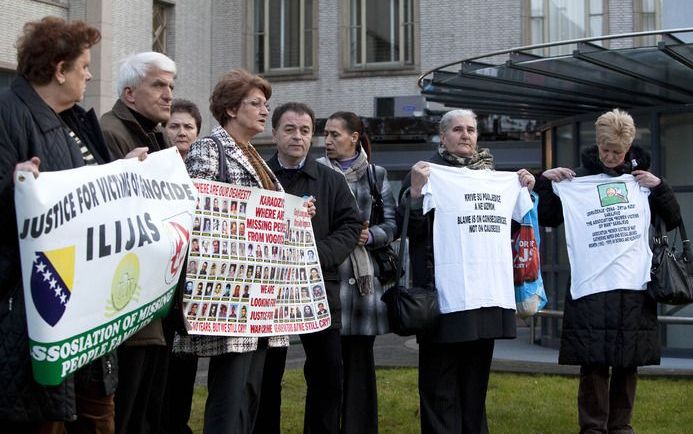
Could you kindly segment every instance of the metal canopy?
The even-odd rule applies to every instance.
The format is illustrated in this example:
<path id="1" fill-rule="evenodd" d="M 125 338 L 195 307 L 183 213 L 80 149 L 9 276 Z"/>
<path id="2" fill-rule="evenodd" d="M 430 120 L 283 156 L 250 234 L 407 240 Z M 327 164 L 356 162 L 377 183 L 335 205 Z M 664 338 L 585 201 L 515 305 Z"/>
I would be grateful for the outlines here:
<path id="1" fill-rule="evenodd" d="M 447 106 L 470 108 L 480 114 L 494 114 L 541 120 L 549 120 L 618 107 L 626 109 L 651 106 L 693 104 L 693 43 L 684 42 L 678 35 L 693 37 L 693 28 L 631 33 L 542 44 L 499 51 L 443 65 L 421 75 L 418 82 L 424 96 L 428 101 L 441 103 Z M 661 34 L 661 42 L 656 46 L 614 49 L 603 48 L 600 42 Z M 572 55 L 545 57 L 532 54 L 531 50 L 562 45 L 576 45 Z M 488 61 L 503 56 L 506 60 L 498 65 Z"/>

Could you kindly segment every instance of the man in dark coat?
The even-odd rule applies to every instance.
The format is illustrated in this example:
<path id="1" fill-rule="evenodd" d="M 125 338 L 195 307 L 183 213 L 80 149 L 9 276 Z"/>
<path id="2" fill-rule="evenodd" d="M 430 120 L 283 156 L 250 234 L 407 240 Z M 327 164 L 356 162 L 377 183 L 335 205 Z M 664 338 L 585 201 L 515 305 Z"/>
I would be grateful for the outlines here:
<path id="1" fill-rule="evenodd" d="M 344 177 L 328 167 L 318 163 L 308 154 L 314 129 L 314 113 L 307 105 L 299 103 L 287 103 L 275 109 L 272 118 L 273 135 L 278 152 L 267 162 L 287 193 L 302 197 L 314 197 L 316 212 L 312 223 L 332 321 L 330 328 L 319 332 L 301 335 L 301 339 L 306 355 L 304 374 L 307 384 L 305 432 L 338 433 L 342 391 L 342 366 L 340 329 L 341 315 L 338 268 L 356 246 L 361 229 L 361 224 L 355 200 Z M 279 433 L 279 412 L 281 383 L 286 355 L 286 349 L 275 348 L 269 352 L 266 360 L 260 409 L 254 433 Z"/>
<path id="2" fill-rule="evenodd" d="M 102 116 L 102 125 L 105 139 L 112 156 L 118 158 L 136 154 L 142 155 L 170 147 L 161 125 L 169 119 L 172 100 L 173 81 L 176 73 L 175 62 L 161 53 L 147 52 L 136 54 L 126 59 L 120 69 L 117 84 L 119 96 L 111 111 Z M 161 410 L 161 397 L 165 391 L 166 371 L 168 357 L 161 319 L 155 319 L 118 348 L 120 376 L 119 388 L 116 394 L 116 433 L 136 432 L 141 433 L 158 432 Z"/>

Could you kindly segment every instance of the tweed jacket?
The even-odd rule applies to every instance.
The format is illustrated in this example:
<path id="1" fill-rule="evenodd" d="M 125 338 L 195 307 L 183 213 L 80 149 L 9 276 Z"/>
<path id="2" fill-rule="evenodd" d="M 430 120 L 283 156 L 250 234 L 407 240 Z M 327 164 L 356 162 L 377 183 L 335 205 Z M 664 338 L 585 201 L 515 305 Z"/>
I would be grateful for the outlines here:
<path id="1" fill-rule="evenodd" d="M 369 295 L 360 294 L 354 278 L 354 273 L 350 258 L 347 258 L 339 267 L 340 290 L 342 335 L 379 335 L 389 332 L 387 316 L 387 307 L 381 300 L 384 290 L 377 277 L 373 279 L 374 293 Z M 370 251 L 390 244 L 397 235 L 397 225 L 395 217 L 395 199 L 389 182 L 387 178 L 387 171 L 383 167 L 375 166 L 376 172 L 376 185 L 382 197 L 384 205 L 384 222 L 378 225 L 371 225 L 369 229 L 372 237 L 372 243 L 366 247 Z M 348 182 L 350 189 L 356 200 L 359 211 L 359 217 L 361 221 L 371 220 L 370 216 L 372 201 L 371 191 L 367 171 L 356 182 Z M 331 167 L 327 157 L 318 158 L 318 162 Z M 378 277 L 377 265 L 374 264 L 375 273 Z M 371 254 L 371 263 L 373 258 Z"/>
<path id="2" fill-rule="evenodd" d="M 174 352 L 192 353 L 198 356 L 213 356 L 228 353 L 242 353 L 256 350 L 258 345 L 258 339 L 251 337 L 182 336 L 178 334 L 174 340 Z M 227 166 L 227 182 L 234 185 L 255 187 L 262 188 L 261 180 L 249 161 L 236 144 L 231 136 L 221 127 L 216 127 L 210 134 L 220 140 L 224 147 Z M 211 180 L 217 180 L 219 175 L 219 156 L 218 147 L 212 139 L 205 137 L 193 143 L 186 157 L 185 163 L 190 177 Z M 269 347 L 289 346 L 288 336 L 269 337 Z M 271 175 L 275 184 L 281 188 L 272 171 L 267 166 L 267 170 Z"/>

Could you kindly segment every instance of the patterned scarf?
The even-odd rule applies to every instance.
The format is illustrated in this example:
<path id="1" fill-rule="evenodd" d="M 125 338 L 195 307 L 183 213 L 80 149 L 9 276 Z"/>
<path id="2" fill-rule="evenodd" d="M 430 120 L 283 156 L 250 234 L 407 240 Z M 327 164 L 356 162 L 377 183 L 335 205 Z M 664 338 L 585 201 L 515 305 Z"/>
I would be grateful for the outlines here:
<path id="1" fill-rule="evenodd" d="M 494 164 L 493 157 L 488 148 L 477 149 L 473 155 L 469 157 L 461 157 L 451 154 L 442 143 L 439 146 L 438 151 L 439 155 L 454 166 L 459 167 L 466 167 L 473 170 L 488 169 L 494 169 Z"/>
<path id="2" fill-rule="evenodd" d="M 348 183 L 349 182 L 356 182 L 360 179 L 365 175 L 368 168 L 369 163 L 365 151 L 361 148 L 357 157 L 352 163 L 352 165 L 343 172 L 342 171 L 339 162 L 333 160 L 329 160 L 333 168 L 344 175 Z"/>
<path id="3" fill-rule="evenodd" d="M 244 144 L 234 139 L 235 142 L 238 147 L 243 153 L 249 161 L 260 178 L 262 186 L 265 189 L 278 191 L 276 178 L 265 165 L 264 161 L 255 148 L 250 144 Z"/>
<path id="4" fill-rule="evenodd" d="M 373 278 L 374 280 L 374 268 L 369 254 L 365 246 L 357 245 L 349 256 L 359 292 L 361 296 L 366 296 L 374 293 Z M 356 182 L 366 174 L 369 164 L 365 151 L 361 148 L 358 156 L 349 168 L 342 172 L 341 167 L 337 161 L 325 158 L 329 163 L 331 168 L 344 175 L 347 181 L 351 183 Z"/>

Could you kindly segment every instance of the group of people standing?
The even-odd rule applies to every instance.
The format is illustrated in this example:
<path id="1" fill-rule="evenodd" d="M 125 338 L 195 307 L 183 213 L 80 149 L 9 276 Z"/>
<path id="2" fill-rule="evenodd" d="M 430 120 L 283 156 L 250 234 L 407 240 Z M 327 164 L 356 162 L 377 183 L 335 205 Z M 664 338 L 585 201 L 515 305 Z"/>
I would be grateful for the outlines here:
<path id="1" fill-rule="evenodd" d="M 469 109 L 447 112 L 440 121 L 440 146 L 429 160 L 416 163 L 403 182 L 398 207 L 384 168 L 371 164 L 371 146 L 363 121 L 354 113 L 341 111 L 330 115 L 325 125 L 325 156 L 316 160 L 309 152 L 316 126 L 314 110 L 300 102 L 288 102 L 270 112 L 271 85 L 266 79 L 237 68 L 222 76 L 211 93 L 209 109 L 218 124 L 208 137 L 199 138 L 202 116 L 190 101 L 172 99 L 176 64 L 161 53 L 139 53 L 124 60 L 117 79 L 118 101 L 99 123 L 94 112 L 78 107 L 91 76 L 89 70 L 90 48 L 101 40 L 98 30 L 83 23 L 50 18 L 26 24 L 18 45 L 18 77 L 0 99 L 0 196 L 6 205 L 0 215 L 6 229 L 0 236 L 0 361 L 0 433 L 155 433 L 186 432 L 198 357 L 210 357 L 204 433 L 281 433 L 281 386 L 289 341 L 286 335 L 266 338 L 186 335 L 175 308 L 166 320 L 155 320 L 113 352 L 87 365 L 57 387 L 41 387 L 32 380 L 13 197 L 15 171 L 58 171 L 125 158 L 146 158 L 147 154 L 176 145 L 191 177 L 289 193 L 303 198 L 312 222 L 332 323 L 327 330 L 299 335 L 306 355 L 304 374 L 307 385 L 304 431 L 314 433 L 378 433 L 378 408 L 373 349 L 375 337 L 389 332 L 380 273 L 371 251 L 389 244 L 399 237 L 399 222 L 410 213 L 409 233 L 412 283 L 438 289 L 442 312 L 434 328 L 418 335 L 421 430 L 425 433 L 488 433 L 485 400 L 495 339 L 515 338 L 516 332 L 510 258 L 510 223 L 491 238 L 474 239 L 448 229 L 446 220 L 465 195 L 444 188 L 458 182 L 497 192 L 499 212 L 517 221 L 533 206 L 528 192 L 535 187 L 535 177 L 524 168 L 515 173 L 495 172 L 491 151 L 477 148 L 477 118 Z M 567 295 L 561 363 L 582 365 L 578 403 L 581 432 L 630 432 L 637 365 L 659 363 L 659 346 L 656 336 L 656 303 L 646 296 L 641 283 L 637 288 L 606 287 L 580 298 Z M 538 182 L 540 224 L 552 226 L 562 223 L 565 215 L 554 185 L 579 176 L 601 173 L 614 177 L 632 173 L 637 184 L 650 190 L 649 207 L 673 229 L 681 220 L 679 209 L 670 186 L 649 172 L 645 152 L 631 146 L 635 130 L 630 116 L 614 110 L 597 121 L 597 146 L 586 151 L 581 169 L 554 168 L 544 172 Z M 265 162 L 250 142 L 270 123 L 277 153 Z M 370 224 L 374 184 L 385 204 L 381 223 Z"/>
<path id="2" fill-rule="evenodd" d="M 85 366 L 57 387 L 41 387 L 32 378 L 13 200 L 15 172 L 27 171 L 38 177 L 42 171 L 63 170 L 125 158 L 145 159 L 148 154 L 176 145 L 191 177 L 291 193 L 306 198 L 305 206 L 311 218 L 332 320 L 330 329 L 300 336 L 307 355 L 305 374 L 308 387 L 305 427 L 310 432 L 339 432 L 342 419 L 369 426 L 343 427 L 344 432 L 377 432 L 377 412 L 373 347 L 374 335 L 388 331 L 380 300 L 382 289 L 368 249 L 392 242 L 396 235 L 394 198 L 383 168 L 377 168 L 381 191 L 388 207 L 384 223 L 369 226 L 370 190 L 358 191 L 371 155 L 368 137 L 358 115 L 345 112 L 333 115 L 330 145 L 335 152 L 320 164 L 309 153 L 316 122 L 311 108 L 301 103 L 289 103 L 275 109 L 271 121 L 277 154 L 266 163 L 250 142 L 270 122 L 268 101 L 273 91 L 265 79 L 237 69 L 222 76 L 210 96 L 210 111 L 218 124 L 208 137 L 199 138 L 202 117 L 198 108 L 190 101 L 173 99 L 176 63 L 162 53 L 138 53 L 123 60 L 117 79 L 118 100 L 99 122 L 93 110 L 87 112 L 77 105 L 83 98 L 89 79 L 90 48 L 100 41 L 100 31 L 83 23 L 50 17 L 26 24 L 18 45 L 18 78 L 0 98 L 2 171 L 1 192 L 7 206 L 1 214 L 9 229 L 3 234 L 0 275 L 3 283 L 1 329 L 3 333 L 0 415 L 2 433 L 57 433 L 68 432 L 133 433 L 186 432 L 198 357 L 210 357 L 204 432 L 280 432 L 281 383 L 289 339 L 285 336 L 267 338 L 188 336 L 181 326 L 180 311 L 150 323 L 113 352 Z M 349 402 L 348 418 L 343 415 L 341 402 Z M 345 337 L 341 332 L 341 323 L 349 325 Z M 362 390 L 369 390 L 369 400 L 361 397 Z M 342 388 L 344 377 L 350 386 Z"/>

